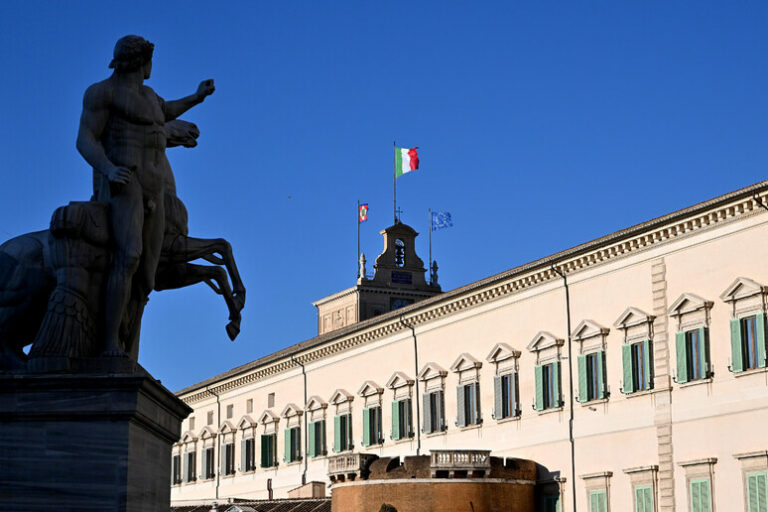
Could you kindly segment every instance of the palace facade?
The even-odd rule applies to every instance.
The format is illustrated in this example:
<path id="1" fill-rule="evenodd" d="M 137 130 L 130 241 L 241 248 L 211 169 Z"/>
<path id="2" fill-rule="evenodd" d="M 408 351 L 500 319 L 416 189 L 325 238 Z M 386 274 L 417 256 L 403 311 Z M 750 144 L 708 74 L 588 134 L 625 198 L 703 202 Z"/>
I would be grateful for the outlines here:
<path id="1" fill-rule="evenodd" d="M 307 481 L 330 485 L 329 462 L 337 454 L 371 454 L 383 457 L 427 455 L 433 450 L 489 450 L 493 456 L 535 460 L 537 510 L 577 510 L 604 511 L 768 512 L 768 370 L 766 366 L 766 314 L 768 307 L 768 180 L 638 225 L 444 293 L 414 251 L 416 232 L 402 223 L 384 230 L 385 250 L 377 259 L 370 280 L 363 270 L 355 286 L 318 302 L 318 336 L 179 391 L 177 395 L 194 409 L 173 452 L 172 500 L 175 505 L 196 500 L 257 499 L 284 496 Z M 470 473 L 444 476 L 471 479 Z"/>

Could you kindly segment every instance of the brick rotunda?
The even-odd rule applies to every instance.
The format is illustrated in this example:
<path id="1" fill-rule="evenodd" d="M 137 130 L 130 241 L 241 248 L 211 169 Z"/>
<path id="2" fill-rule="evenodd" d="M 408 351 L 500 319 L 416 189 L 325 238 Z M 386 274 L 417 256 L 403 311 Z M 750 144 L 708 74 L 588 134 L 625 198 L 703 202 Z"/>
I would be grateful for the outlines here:
<path id="1" fill-rule="evenodd" d="M 537 473 L 536 464 L 530 460 L 494 457 L 490 456 L 490 451 L 474 450 L 433 450 L 429 455 L 398 457 L 379 457 L 369 454 L 353 453 L 329 458 L 328 470 L 332 485 L 332 512 L 378 512 L 385 503 L 402 512 L 464 511 L 489 512 L 534 512 L 534 489 Z"/>

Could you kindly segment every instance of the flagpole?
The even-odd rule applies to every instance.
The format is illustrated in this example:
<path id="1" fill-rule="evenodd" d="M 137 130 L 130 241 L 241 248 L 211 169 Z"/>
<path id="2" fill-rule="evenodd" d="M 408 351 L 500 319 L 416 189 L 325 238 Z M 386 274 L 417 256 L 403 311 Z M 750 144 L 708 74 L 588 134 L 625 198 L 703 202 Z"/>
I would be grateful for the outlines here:
<path id="1" fill-rule="evenodd" d="M 396 195 L 396 182 L 397 174 L 396 163 L 397 163 L 395 155 L 396 147 L 396 141 L 393 140 L 393 196 L 394 200 L 393 209 L 394 224 L 398 223 L 397 222 L 397 216 Z"/>
<path id="2" fill-rule="evenodd" d="M 429 241 L 429 257 L 428 268 L 430 279 L 430 284 L 432 284 L 432 274 L 431 270 L 432 262 L 432 226 L 431 207 L 428 211 L 428 219 Z"/>
<path id="3" fill-rule="evenodd" d="M 357 274 L 357 278 L 360 279 L 360 266 L 359 266 L 360 248 L 360 203 L 358 198 L 357 203 L 356 215 L 357 217 L 357 253 L 356 258 Z"/>

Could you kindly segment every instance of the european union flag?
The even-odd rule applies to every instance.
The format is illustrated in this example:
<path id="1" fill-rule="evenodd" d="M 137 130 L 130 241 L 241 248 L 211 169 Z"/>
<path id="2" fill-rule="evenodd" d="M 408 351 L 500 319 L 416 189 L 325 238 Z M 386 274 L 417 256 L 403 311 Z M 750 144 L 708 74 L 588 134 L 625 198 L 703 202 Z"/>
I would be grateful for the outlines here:
<path id="1" fill-rule="evenodd" d="M 451 215 L 449 212 L 431 212 L 431 230 L 434 231 L 439 229 L 448 228 L 453 226 Z"/>

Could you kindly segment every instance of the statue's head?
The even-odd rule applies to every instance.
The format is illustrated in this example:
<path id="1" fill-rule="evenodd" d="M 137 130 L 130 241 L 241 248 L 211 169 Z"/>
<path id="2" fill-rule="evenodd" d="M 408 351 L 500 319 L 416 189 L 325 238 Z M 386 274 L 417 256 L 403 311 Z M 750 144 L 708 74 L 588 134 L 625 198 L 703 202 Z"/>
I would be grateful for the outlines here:
<path id="1" fill-rule="evenodd" d="M 109 67 L 121 72 L 127 72 L 136 71 L 151 63 L 154 48 L 154 44 L 140 36 L 134 35 L 128 35 L 119 39 L 114 47 L 113 58 Z M 147 71 L 145 78 L 149 78 Z"/>

